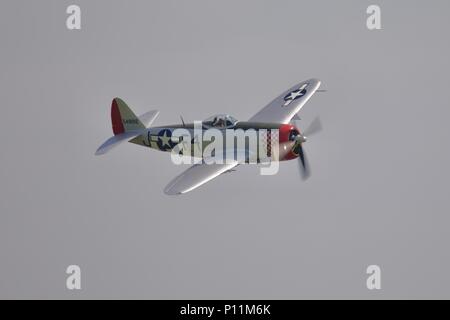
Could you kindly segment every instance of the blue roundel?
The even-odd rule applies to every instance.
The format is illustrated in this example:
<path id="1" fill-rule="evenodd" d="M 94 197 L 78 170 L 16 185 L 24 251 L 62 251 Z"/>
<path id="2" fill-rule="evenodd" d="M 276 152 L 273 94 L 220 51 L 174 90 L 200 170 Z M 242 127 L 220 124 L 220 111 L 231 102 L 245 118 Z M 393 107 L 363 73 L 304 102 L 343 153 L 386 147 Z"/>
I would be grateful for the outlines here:
<path id="1" fill-rule="evenodd" d="M 167 129 L 162 129 L 164 130 L 160 130 L 158 134 L 158 139 L 157 144 L 159 149 L 163 151 L 165 151 L 173 148 L 176 144 L 171 139 L 172 134 L 171 130 Z"/>
<path id="2" fill-rule="evenodd" d="M 294 90 L 287 94 L 284 98 L 285 103 L 282 105 L 285 106 L 285 107 L 295 100 L 300 98 L 304 96 L 307 92 L 306 87 L 309 85 L 306 83 L 304 83 L 301 87 L 296 90 Z"/>
<path id="3" fill-rule="evenodd" d="M 306 94 L 306 89 L 298 89 L 291 92 L 284 97 L 284 101 L 290 101 L 295 100 L 299 98 L 300 98 Z"/>

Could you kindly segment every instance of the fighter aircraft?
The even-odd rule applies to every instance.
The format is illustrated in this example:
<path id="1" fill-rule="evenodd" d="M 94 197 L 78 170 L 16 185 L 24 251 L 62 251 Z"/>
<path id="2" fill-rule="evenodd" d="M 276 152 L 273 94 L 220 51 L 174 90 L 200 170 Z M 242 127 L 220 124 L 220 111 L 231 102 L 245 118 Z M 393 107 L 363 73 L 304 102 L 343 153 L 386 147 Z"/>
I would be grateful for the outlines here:
<path id="1" fill-rule="evenodd" d="M 247 130 L 251 129 L 257 132 L 269 132 L 265 140 L 271 140 L 270 130 L 278 130 L 277 150 L 272 150 L 269 143 L 263 152 L 264 158 L 258 153 L 255 161 L 249 162 L 249 150 L 232 150 L 231 154 L 245 153 L 244 157 L 229 159 L 223 163 L 208 163 L 205 159 L 193 165 L 172 180 L 163 191 L 169 195 L 179 195 L 191 191 L 222 174 L 233 171 L 237 165 L 251 163 L 259 163 L 263 161 L 281 161 L 298 159 L 302 178 L 307 179 L 310 174 L 309 165 L 302 145 L 307 141 L 306 136 L 320 131 L 321 127 L 320 121 L 317 117 L 302 134 L 297 124 L 300 119 L 297 114 L 300 110 L 318 89 L 321 83 L 318 79 L 310 79 L 295 85 L 281 94 L 247 121 L 239 121 L 227 114 L 216 115 L 201 122 L 201 130 L 217 129 L 221 132 L 233 130 Z M 105 154 L 113 148 L 125 141 L 162 151 L 171 152 L 180 144 L 186 142 L 192 146 L 202 139 L 203 135 L 195 136 L 189 140 L 173 136 L 176 130 L 181 128 L 192 134 L 195 128 L 194 123 L 185 123 L 182 118 L 182 124 L 151 127 L 151 125 L 159 114 L 157 110 L 150 111 L 138 117 L 131 110 L 124 101 L 116 97 L 112 102 L 111 110 L 112 128 L 114 135 L 101 145 L 96 151 L 96 155 Z"/>

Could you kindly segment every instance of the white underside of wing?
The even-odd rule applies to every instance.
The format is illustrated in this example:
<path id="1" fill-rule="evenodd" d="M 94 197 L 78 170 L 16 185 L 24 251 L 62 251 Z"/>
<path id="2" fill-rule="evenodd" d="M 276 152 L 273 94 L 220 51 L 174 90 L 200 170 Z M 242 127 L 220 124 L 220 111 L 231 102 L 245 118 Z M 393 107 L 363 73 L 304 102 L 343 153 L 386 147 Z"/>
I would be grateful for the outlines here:
<path id="1" fill-rule="evenodd" d="M 183 194 L 193 190 L 218 176 L 223 173 L 235 167 L 239 164 L 238 161 L 226 161 L 231 163 L 219 164 L 207 164 L 203 163 L 199 164 L 195 164 L 176 177 L 168 184 L 164 190 L 165 193 L 169 195 L 174 195 Z"/>

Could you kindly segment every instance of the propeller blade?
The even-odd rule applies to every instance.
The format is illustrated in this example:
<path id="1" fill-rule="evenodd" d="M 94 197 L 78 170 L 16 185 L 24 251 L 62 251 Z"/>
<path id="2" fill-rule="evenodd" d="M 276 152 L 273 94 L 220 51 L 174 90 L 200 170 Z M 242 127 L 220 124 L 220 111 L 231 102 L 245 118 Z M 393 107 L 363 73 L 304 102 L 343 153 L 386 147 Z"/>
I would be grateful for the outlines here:
<path id="1" fill-rule="evenodd" d="M 300 173 L 302 180 L 304 180 L 308 179 L 311 173 L 310 170 L 308 161 L 305 153 L 301 144 L 299 146 L 299 158 L 298 156 L 299 161 L 299 165 Z"/>
<path id="2" fill-rule="evenodd" d="M 304 131 L 303 134 L 306 136 L 314 135 L 322 130 L 322 123 L 321 125 L 320 117 L 316 117 Z"/>

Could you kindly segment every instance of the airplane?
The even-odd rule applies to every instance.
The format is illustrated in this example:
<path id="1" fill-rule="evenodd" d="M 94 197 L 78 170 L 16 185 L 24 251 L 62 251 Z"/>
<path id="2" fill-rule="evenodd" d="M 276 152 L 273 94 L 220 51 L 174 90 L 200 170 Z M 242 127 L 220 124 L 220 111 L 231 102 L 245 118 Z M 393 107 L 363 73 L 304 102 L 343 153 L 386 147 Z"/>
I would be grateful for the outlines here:
<path id="1" fill-rule="evenodd" d="M 233 130 L 241 130 L 245 131 L 250 129 L 260 132 L 274 130 L 278 130 L 278 148 L 274 152 L 269 145 L 263 151 L 264 159 L 259 154 L 255 156 L 257 161 L 249 162 L 249 150 L 235 149 L 231 150 L 231 154 L 240 153 L 245 153 L 244 157 L 229 159 L 223 163 L 208 163 L 204 159 L 194 164 L 175 178 L 165 187 L 164 192 L 168 195 L 177 195 L 184 194 L 193 190 L 222 174 L 234 171 L 236 166 L 249 163 L 260 163 L 264 160 L 272 161 L 282 161 L 298 159 L 300 172 L 303 179 L 307 179 L 310 174 L 309 165 L 302 145 L 307 141 L 306 136 L 311 135 L 321 130 L 320 118 L 316 118 L 302 134 L 297 124 L 300 119 L 297 114 L 305 104 L 319 88 L 321 83 L 319 79 L 309 79 L 298 84 L 285 91 L 247 121 L 239 121 L 228 114 L 218 114 L 201 122 L 200 129 L 204 132 L 210 129 L 216 129 L 222 132 Z M 111 114 L 112 128 L 114 135 L 103 143 L 97 150 L 95 154 L 100 155 L 104 154 L 125 141 L 158 150 L 168 152 L 172 151 L 181 143 L 189 143 L 189 140 L 175 139 L 175 130 L 184 129 L 191 133 L 195 130 L 194 123 L 187 123 L 181 118 L 182 124 L 151 127 L 151 125 L 160 113 L 156 109 L 137 117 L 124 101 L 119 98 L 114 98 L 111 107 Z M 191 147 L 197 143 L 198 136 L 190 140 Z M 270 140 L 269 134 L 266 139 Z"/>

